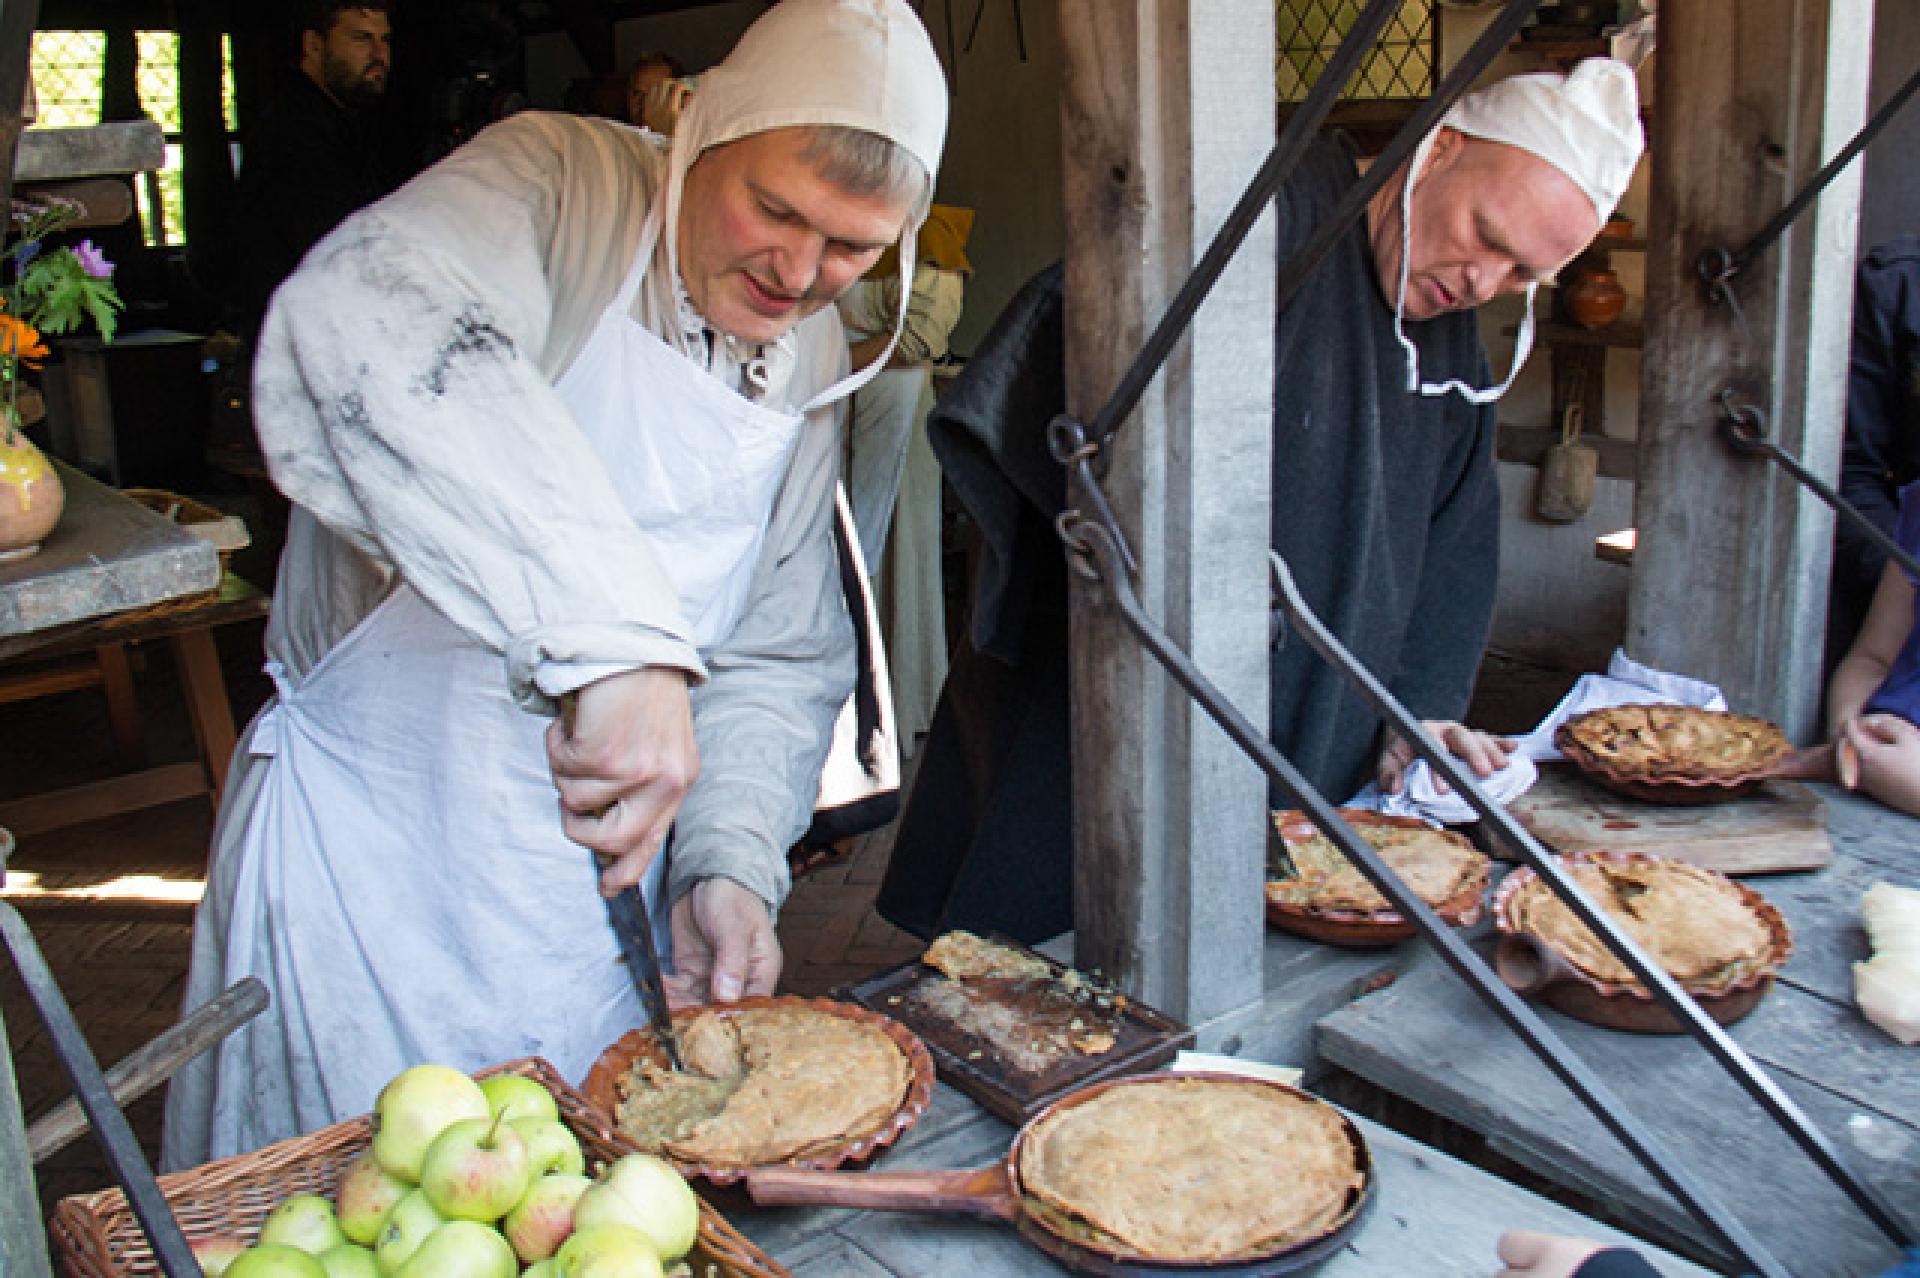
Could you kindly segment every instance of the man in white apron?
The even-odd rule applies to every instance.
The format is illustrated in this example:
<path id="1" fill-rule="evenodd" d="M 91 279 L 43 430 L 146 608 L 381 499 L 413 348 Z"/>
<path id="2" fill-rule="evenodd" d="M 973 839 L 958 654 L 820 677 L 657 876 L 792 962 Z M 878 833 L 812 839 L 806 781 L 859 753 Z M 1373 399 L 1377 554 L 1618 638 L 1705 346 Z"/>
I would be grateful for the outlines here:
<path id="1" fill-rule="evenodd" d="M 831 534 L 843 399 L 858 385 L 830 302 L 893 244 L 910 263 L 945 134 L 946 88 L 929 40 L 905 0 L 787 0 L 764 15 L 702 83 L 671 142 L 611 122 L 529 112 L 500 123 L 321 242 L 276 297 L 261 338 L 255 420 L 276 482 L 296 504 L 267 643 L 278 695 L 248 729 L 221 812 L 186 1000 L 191 1008 L 249 973 L 270 986 L 272 1008 L 177 1077 L 169 1094 L 163 1161 L 174 1168 L 242 1151 L 367 1110 L 387 1078 L 423 1060 L 469 1069 L 534 1053 L 577 1081 L 601 1049 L 643 1019 L 599 895 L 640 883 L 684 1002 L 771 992 L 781 961 L 771 919 L 788 887 L 785 850 L 807 823 L 832 725 L 853 681 L 854 649 Z"/>

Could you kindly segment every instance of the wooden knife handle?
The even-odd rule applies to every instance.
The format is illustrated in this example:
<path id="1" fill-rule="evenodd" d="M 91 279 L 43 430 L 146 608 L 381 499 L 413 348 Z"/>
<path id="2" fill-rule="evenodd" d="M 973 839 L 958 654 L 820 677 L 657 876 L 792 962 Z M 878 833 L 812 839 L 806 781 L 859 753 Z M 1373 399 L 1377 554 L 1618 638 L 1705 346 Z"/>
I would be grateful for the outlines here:
<path id="1" fill-rule="evenodd" d="M 757 1205 L 825 1206 L 953 1214 L 1010 1222 L 1017 1220 L 1020 1210 L 1005 1164 L 995 1164 L 981 1169 L 953 1171 L 861 1172 L 820 1171 L 797 1168 L 765 1168 L 749 1172 L 745 1179 L 746 1190 Z"/>

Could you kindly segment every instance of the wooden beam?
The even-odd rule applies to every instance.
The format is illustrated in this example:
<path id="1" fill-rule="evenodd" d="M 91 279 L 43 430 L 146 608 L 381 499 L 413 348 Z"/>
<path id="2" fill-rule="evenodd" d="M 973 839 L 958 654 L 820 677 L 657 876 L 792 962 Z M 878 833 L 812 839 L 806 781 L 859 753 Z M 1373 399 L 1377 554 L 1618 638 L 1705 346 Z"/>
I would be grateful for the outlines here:
<path id="1" fill-rule="evenodd" d="M 1629 596 L 1627 650 L 1641 662 L 1719 683 L 1736 709 L 1776 718 L 1797 741 L 1816 733 L 1832 518 L 1825 506 L 1767 463 L 1736 455 L 1721 438 L 1718 396 L 1725 390 L 1765 413 L 1772 438 L 1830 480 L 1838 473 L 1860 181 L 1858 164 L 1843 172 L 1796 224 L 1733 282 L 1746 323 L 1707 301 L 1694 262 L 1703 248 L 1739 249 L 1863 123 L 1869 77 L 1871 0 L 1700 0 L 1663 9 L 1655 102 L 1659 141 L 1651 150 L 1653 180 L 1636 520 L 1638 541 Z"/>
<path id="2" fill-rule="evenodd" d="M 1086 421 L 1095 413 L 1262 160 L 1274 135 L 1271 4 L 1264 0 L 1063 0 L 1060 13 L 1064 68 L 1063 140 L 1067 221 L 1067 335 L 1070 408 Z M 1160 671 L 1114 614 L 1104 587 L 1075 580 L 1072 608 L 1076 960 L 1195 1023 L 1251 1004 L 1260 997 L 1266 786 L 1259 773 Z M 1267 620 L 1274 240 L 1270 223 L 1260 224 L 1106 457 L 1108 492 L 1142 567 L 1136 586 L 1144 605 L 1251 720 L 1267 724 Z"/>

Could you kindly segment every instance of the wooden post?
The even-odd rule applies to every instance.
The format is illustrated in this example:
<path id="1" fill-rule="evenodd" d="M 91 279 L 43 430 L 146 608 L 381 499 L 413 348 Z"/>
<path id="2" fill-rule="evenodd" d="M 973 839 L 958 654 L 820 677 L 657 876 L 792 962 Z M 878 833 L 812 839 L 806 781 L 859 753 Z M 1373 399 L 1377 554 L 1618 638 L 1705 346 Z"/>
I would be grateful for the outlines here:
<path id="1" fill-rule="evenodd" d="M 1765 412 L 1771 438 L 1831 482 L 1838 475 L 1861 171 L 1856 161 L 1788 231 L 1733 282 L 1747 324 L 1705 299 L 1694 258 L 1713 245 L 1735 251 L 1847 141 L 1864 120 L 1871 47 L 1871 0 L 1700 0 L 1664 7 L 1660 16 L 1646 332 L 1636 518 L 1638 537 L 1629 597 L 1627 648 L 1639 661 L 1720 684 L 1735 709 L 1776 718 L 1797 741 L 1816 736 L 1832 512 L 1770 463 L 1737 455 L 1723 442 L 1717 397 L 1723 389 Z"/>
<path id="2" fill-rule="evenodd" d="M 1067 328 L 1069 403 L 1084 421 L 1095 413 L 1273 144 L 1272 5 L 1266 0 L 1064 0 L 1060 8 L 1064 60 L 1063 137 L 1067 226 Z M 1160 671 L 1111 609 L 1103 586 L 1075 581 L 1072 615 L 1076 961 L 1100 969 L 1153 1003 L 1197 1023 L 1259 999 L 1266 794 L 1262 776 Z M 1106 457 L 1106 489 L 1142 566 L 1137 588 L 1144 606 L 1253 721 L 1266 725 L 1274 239 L 1269 221 L 1254 232 Z"/>

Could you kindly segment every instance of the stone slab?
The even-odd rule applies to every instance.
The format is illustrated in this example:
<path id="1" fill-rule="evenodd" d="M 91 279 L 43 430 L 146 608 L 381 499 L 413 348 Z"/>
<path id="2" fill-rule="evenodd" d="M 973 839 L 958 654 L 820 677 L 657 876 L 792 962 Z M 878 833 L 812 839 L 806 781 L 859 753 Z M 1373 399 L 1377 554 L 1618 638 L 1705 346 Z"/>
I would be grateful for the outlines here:
<path id="1" fill-rule="evenodd" d="M 75 469 L 57 463 L 68 499 L 61 521 L 36 554 L 15 563 L 0 565 L 0 659 L 40 646 L 61 627 L 98 616 L 131 610 L 216 588 L 222 575 L 215 548 L 157 513 Z"/>
<path id="2" fill-rule="evenodd" d="M 80 178 L 158 170 L 165 166 L 165 143 L 160 124 L 147 119 L 74 128 L 31 127 L 20 134 L 13 175 L 16 183 Z"/>

